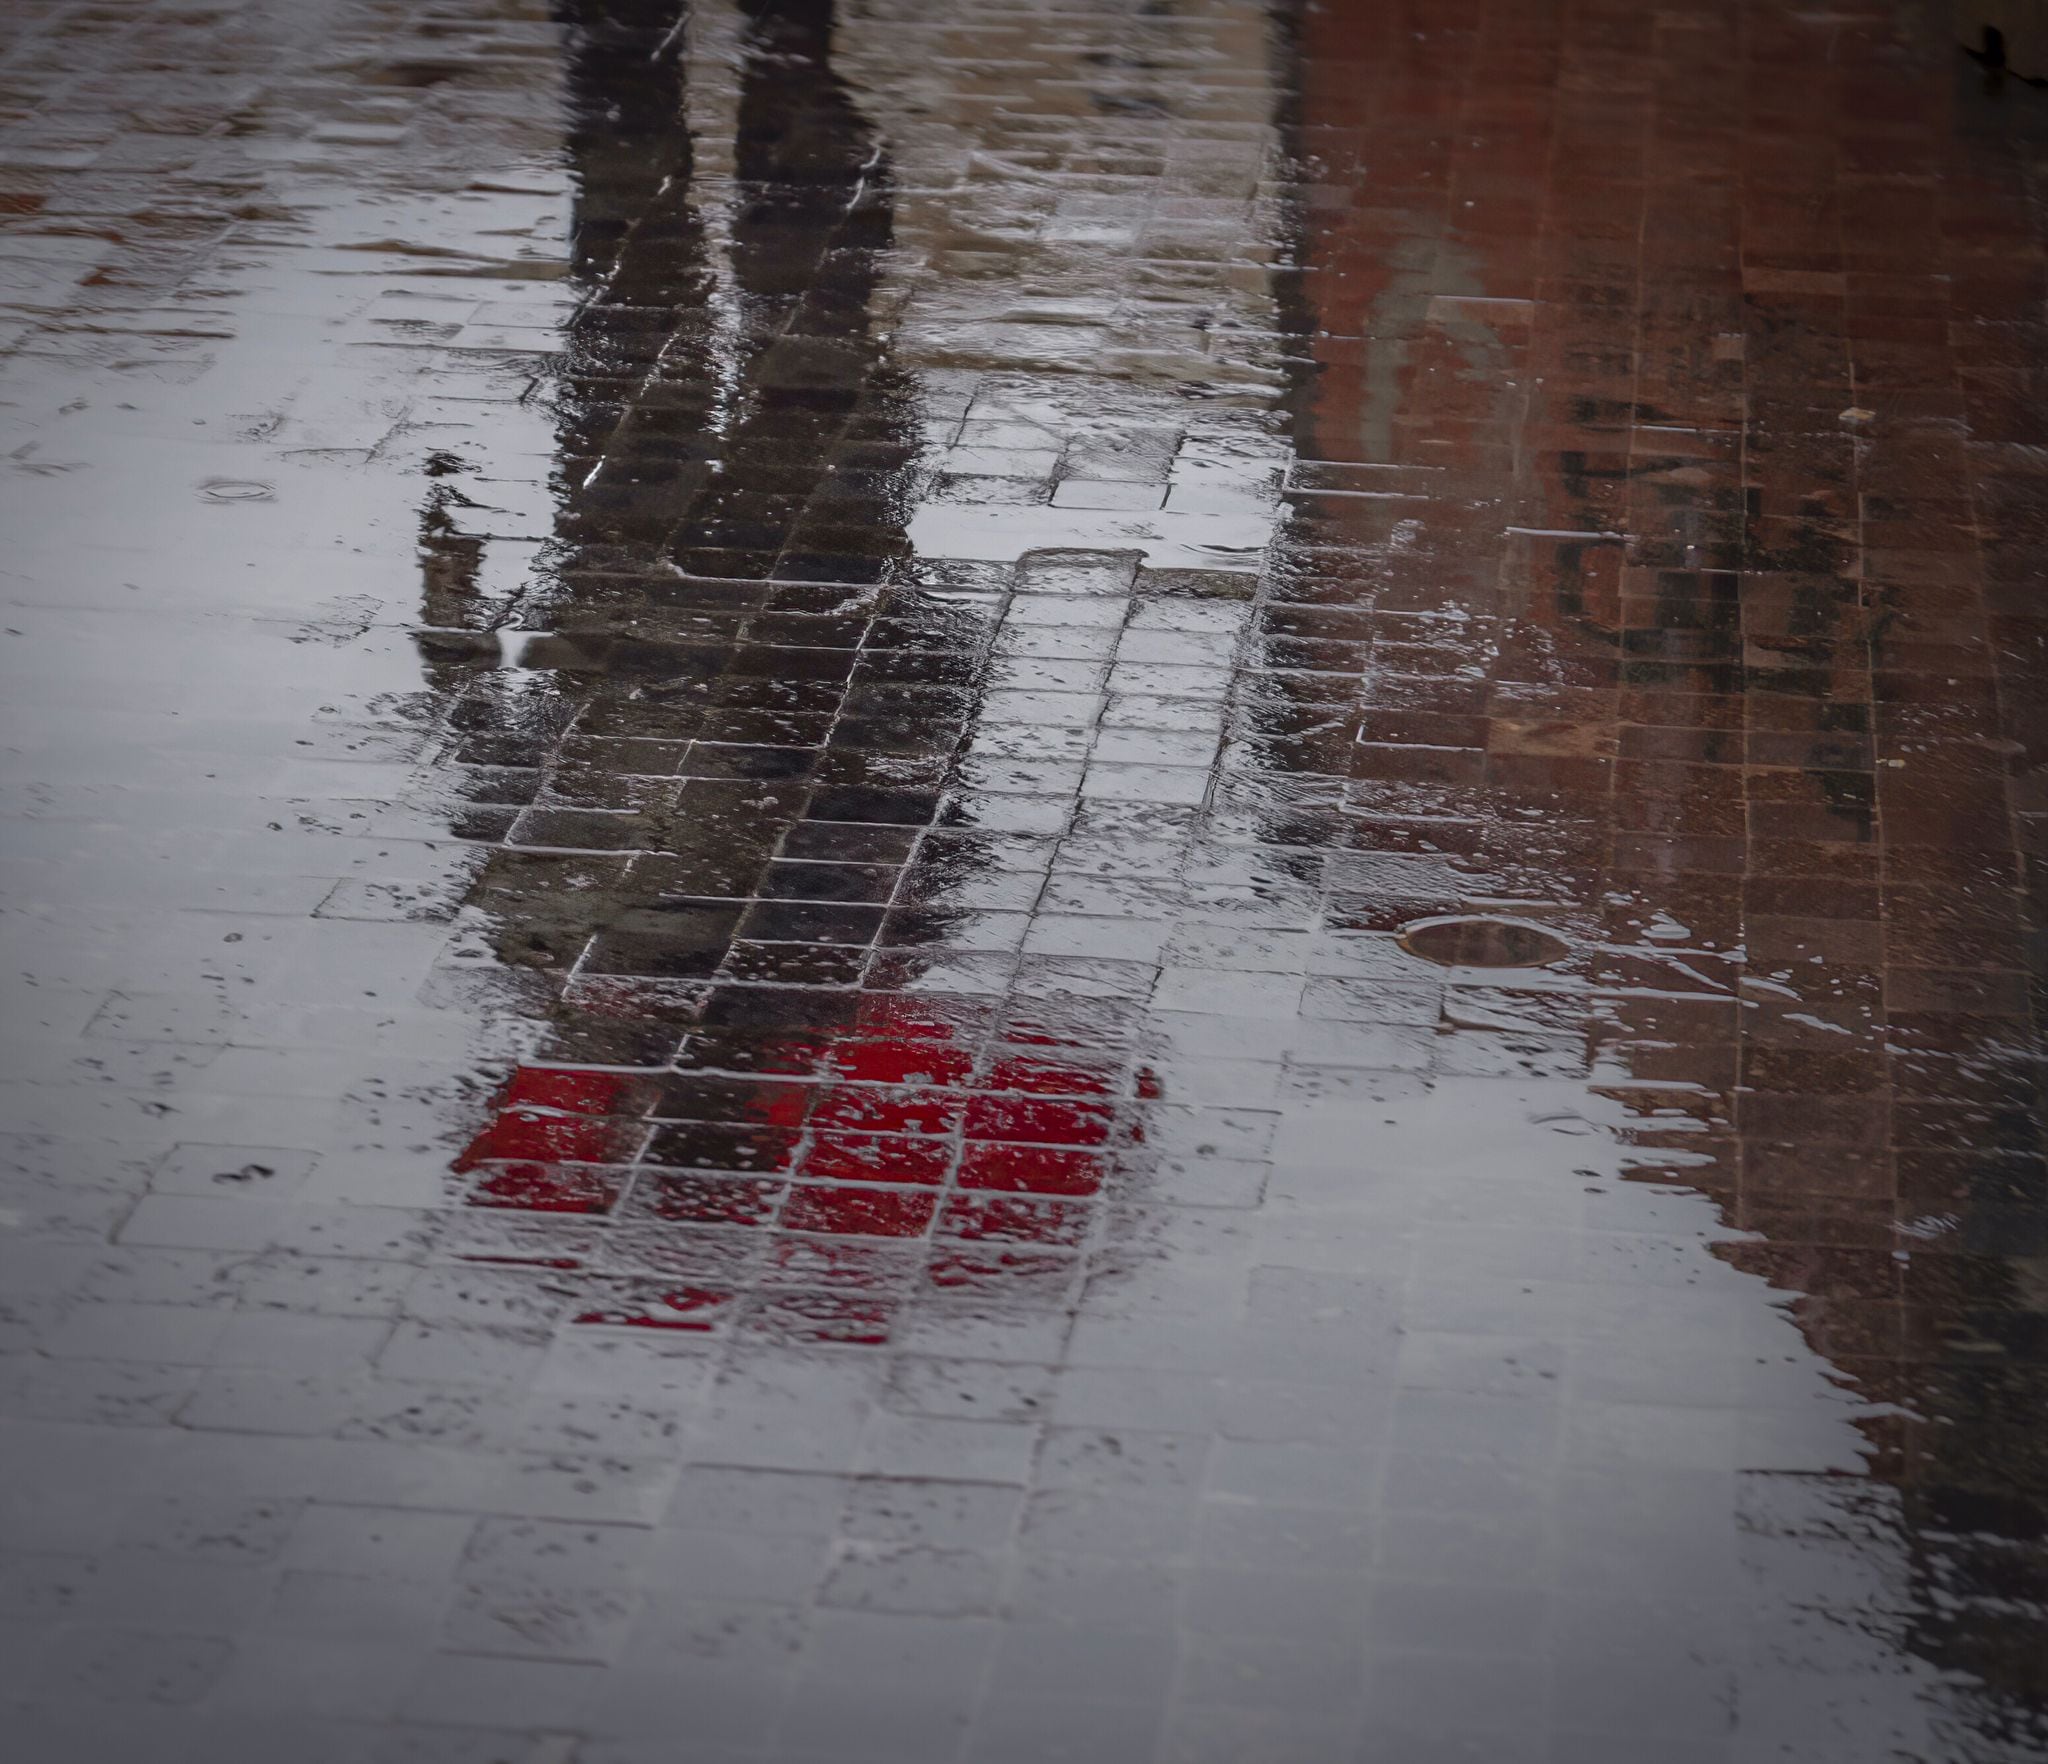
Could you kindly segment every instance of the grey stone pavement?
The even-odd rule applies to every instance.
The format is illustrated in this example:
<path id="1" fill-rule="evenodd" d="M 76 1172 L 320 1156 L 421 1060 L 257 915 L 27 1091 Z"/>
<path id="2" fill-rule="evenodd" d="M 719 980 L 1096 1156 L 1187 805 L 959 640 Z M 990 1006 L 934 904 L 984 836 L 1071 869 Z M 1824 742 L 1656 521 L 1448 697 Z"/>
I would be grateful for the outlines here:
<path id="1" fill-rule="evenodd" d="M 0 1751 L 36 1764 L 2004 1764 L 2048 1758 L 2048 1202 L 2036 1023 L 2044 769 L 2044 97 L 1961 56 L 1940 8 L 1876 0 L 701 0 L 17 0 L 0 27 L 0 339 L 5 1177 L 0 1179 Z"/>

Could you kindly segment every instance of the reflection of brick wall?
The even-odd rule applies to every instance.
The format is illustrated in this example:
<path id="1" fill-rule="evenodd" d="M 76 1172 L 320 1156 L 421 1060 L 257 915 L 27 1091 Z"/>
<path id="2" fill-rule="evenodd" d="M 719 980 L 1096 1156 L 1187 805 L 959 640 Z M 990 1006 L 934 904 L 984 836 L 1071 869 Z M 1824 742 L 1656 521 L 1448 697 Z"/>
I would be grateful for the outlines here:
<path id="1" fill-rule="evenodd" d="M 1640 1114 L 1641 1176 L 1704 1189 L 1749 1236 L 1716 1252 L 1786 1292 L 1808 1339 L 1890 1415 L 1864 1423 L 1874 1467 L 1903 1488 L 1902 1518 L 1959 1603 L 1915 1644 L 2023 1699 L 2040 1694 L 2039 1633 L 1971 1621 L 1971 1592 L 2037 1574 L 2048 1474 L 2028 1440 L 2048 1391 L 2039 1362 L 2048 1202 L 2027 953 L 2043 676 L 2037 540 L 2041 406 L 2012 349 L 2039 349 L 2044 256 L 2014 110 L 1960 114 L 1897 52 L 1886 8 L 1820 16 L 1710 8 L 1617 10 L 1585 36 L 1518 8 L 1472 0 L 1411 37 L 1400 6 L 1301 10 L 1304 269 L 1293 292 L 1315 337 L 1300 379 L 1291 574 L 1265 618 L 1269 666 L 1355 656 L 1367 678 L 1363 702 L 1290 746 L 1305 768 L 1348 772 L 1349 845 L 1372 853 L 1377 923 L 1497 897 L 1519 899 L 1590 940 L 1584 1017 L 1592 1078 Z"/>

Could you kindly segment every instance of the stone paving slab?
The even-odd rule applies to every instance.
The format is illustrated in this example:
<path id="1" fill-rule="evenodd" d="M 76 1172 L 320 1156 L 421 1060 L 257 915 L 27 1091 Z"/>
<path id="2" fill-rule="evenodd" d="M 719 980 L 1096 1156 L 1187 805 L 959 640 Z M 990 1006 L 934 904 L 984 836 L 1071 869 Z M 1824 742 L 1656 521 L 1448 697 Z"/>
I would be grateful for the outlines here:
<path id="1" fill-rule="evenodd" d="M 2044 1757 L 2040 969 L 2041 103 L 1904 4 L 1138 0 L 557 0 L 29 0 L 0 34 L 0 409 L 6 425 L 5 1162 L 0 1208 L 0 1718 L 20 1755 L 59 1764 L 1136 1764 L 2010 1764 Z"/>

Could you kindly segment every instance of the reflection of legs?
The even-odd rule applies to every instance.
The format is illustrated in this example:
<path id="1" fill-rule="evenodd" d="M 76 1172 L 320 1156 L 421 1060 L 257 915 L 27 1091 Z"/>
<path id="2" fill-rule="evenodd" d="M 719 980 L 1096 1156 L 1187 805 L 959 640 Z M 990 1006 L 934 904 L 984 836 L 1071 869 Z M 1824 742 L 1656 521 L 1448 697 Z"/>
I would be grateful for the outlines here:
<path id="1" fill-rule="evenodd" d="M 494 769 L 490 807 L 468 814 L 467 831 L 517 846 L 592 851 L 582 868 L 605 885 L 529 938 L 522 890 L 541 857 L 514 849 L 493 870 L 518 870 L 495 945 L 505 962 L 545 969 L 558 983 L 556 1056 L 633 1064 L 666 1059 L 661 1013 L 637 1024 L 580 1022 L 584 975 L 698 982 L 735 969 L 731 941 L 743 902 L 798 817 L 830 808 L 812 800 L 813 750 L 839 723 L 856 654 L 840 627 L 802 635 L 812 597 L 794 588 L 777 593 L 774 610 L 800 620 L 778 639 L 752 624 L 769 591 L 735 588 L 731 577 L 768 575 L 796 535 L 835 526 L 849 556 L 822 558 L 809 574 L 843 582 L 871 579 L 904 542 L 886 517 L 894 474 L 913 450 L 896 442 L 903 411 L 865 318 L 889 221 L 876 138 L 829 67 L 830 5 L 752 6 L 740 72 L 733 276 L 744 310 L 720 314 L 690 180 L 681 37 L 669 6 L 564 0 L 576 207 L 574 266 L 587 291 L 559 371 L 562 496 L 545 605 L 529 599 L 518 622 L 549 634 L 524 641 L 519 670 L 499 669 L 496 639 L 438 632 L 427 640 L 439 685 L 462 695 L 453 712 L 466 758 Z M 476 577 L 477 551 L 446 491 L 432 505 L 430 575 Z M 711 320 L 737 316 L 750 342 L 738 361 L 710 359 Z M 688 586 L 662 560 L 674 537 L 697 575 L 727 579 Z M 854 737 L 878 732 L 872 716 L 845 725 Z"/>
<path id="2" fill-rule="evenodd" d="M 554 12 L 567 37 L 565 140 L 576 194 L 569 241 L 572 282 L 589 302 L 569 325 L 555 369 L 562 502 L 555 521 L 565 560 L 572 563 L 594 546 L 662 542 L 673 528 L 686 493 L 676 483 L 679 443 L 685 458 L 702 416 L 658 383 L 658 367 L 686 311 L 703 303 L 703 235 L 690 201 L 691 143 L 684 122 L 679 0 L 561 0 Z M 463 510 L 474 505 L 455 482 L 439 482 L 427 499 L 421 522 L 426 626 L 430 629 L 474 628 L 502 621 L 509 609 L 479 601 L 484 540 L 465 530 Z M 440 639 L 428 661 L 456 674 L 495 667 L 496 645 Z M 442 480 L 463 470 L 459 457 L 437 453 L 428 470 Z"/>
<path id="3" fill-rule="evenodd" d="M 745 0 L 746 31 L 736 150 L 740 194 L 732 232 L 732 260 L 747 341 L 737 422 L 724 453 L 724 471 L 690 512 L 677 559 L 694 574 L 872 579 L 881 557 L 901 551 L 901 535 L 883 515 L 879 472 L 905 464 L 909 450 L 889 446 L 895 423 L 885 414 L 872 438 L 852 425 L 859 405 L 883 390 L 881 349 L 869 334 L 868 310 L 877 282 L 877 256 L 892 234 L 881 145 L 830 66 L 832 8 L 828 0 Z"/>
<path id="4" fill-rule="evenodd" d="M 703 462 L 703 418 L 709 402 L 700 384 L 662 378 L 705 298 L 704 237 L 691 200 L 691 152 L 685 121 L 680 0 L 559 0 L 554 13 L 566 36 L 566 142 L 575 192 L 568 267 L 585 304 L 568 326 L 554 369 L 560 495 L 551 560 L 515 615 L 509 599 L 484 599 L 485 540 L 472 530 L 467 511 L 490 497 L 464 492 L 460 457 L 438 453 L 428 467 L 437 479 L 422 510 L 423 659 L 433 686 L 457 699 L 450 718 L 461 739 L 459 758 L 491 769 L 476 778 L 477 805 L 463 812 L 461 830 L 474 838 L 503 833 L 537 790 L 563 733 L 582 712 L 589 676 L 606 666 L 614 646 L 605 640 L 570 637 L 528 647 L 525 672 L 502 669 L 494 625 L 588 625 L 596 609 L 576 573 L 587 568 L 630 569 L 664 544 L 708 468 Z"/>
<path id="5" fill-rule="evenodd" d="M 654 205 L 662 191 L 687 183 L 690 173 L 689 139 L 682 120 L 683 74 L 679 0 L 559 0 L 554 13 L 569 35 L 566 144 L 577 187 L 571 267 L 579 282 L 599 284 L 619 265 L 626 236 L 643 236 L 659 218 Z"/>
<path id="6" fill-rule="evenodd" d="M 573 558 L 634 547 L 644 555 L 666 542 L 707 470 L 703 430 L 709 402 L 703 386 L 665 378 L 678 363 L 698 360 L 702 314 L 709 292 L 703 228 L 693 203 L 691 145 L 684 117 L 683 39 L 676 0 L 565 0 L 560 14 L 570 32 L 568 141 L 577 184 L 571 266 L 591 301 L 572 328 L 562 366 L 561 468 L 565 499 L 556 525 Z"/>

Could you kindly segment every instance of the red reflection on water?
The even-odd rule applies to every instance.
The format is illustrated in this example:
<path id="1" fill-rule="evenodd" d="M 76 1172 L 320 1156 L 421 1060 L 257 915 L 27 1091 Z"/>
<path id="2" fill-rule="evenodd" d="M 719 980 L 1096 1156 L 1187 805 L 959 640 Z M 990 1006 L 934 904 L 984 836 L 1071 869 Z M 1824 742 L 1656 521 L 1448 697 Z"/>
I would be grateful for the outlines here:
<path id="1" fill-rule="evenodd" d="M 803 1174 L 811 1178 L 927 1184 L 942 1184 L 954 1160 L 954 1148 L 949 1140 L 892 1134 L 876 1135 L 825 1131 L 816 1136 L 803 1165 Z"/>
<path id="2" fill-rule="evenodd" d="M 470 1205 L 555 1213 L 598 1214 L 608 1213 L 617 1203 L 626 1186 L 623 1173 L 568 1165 L 550 1165 L 528 1162 L 494 1168 L 471 1190 Z"/>
<path id="3" fill-rule="evenodd" d="M 530 1161 L 543 1164 L 563 1162 L 598 1164 L 621 1161 L 621 1153 L 630 1156 L 631 1146 L 621 1144 L 623 1121 L 599 1114 L 571 1114 L 523 1108 L 507 1108 L 498 1115 L 488 1130 L 470 1145 L 457 1169 L 465 1170 L 486 1162 Z"/>
<path id="4" fill-rule="evenodd" d="M 808 1341 L 867 1345 L 889 1339 L 900 1286 L 952 1293 L 1059 1295 L 1074 1281 L 1116 1146 L 1143 1138 L 1124 1098 L 1157 1097 L 1157 1078 L 1116 1055 L 1003 1047 L 978 1056 L 960 1022 L 891 998 L 875 999 L 847 1039 L 822 1044 L 790 1036 L 763 1051 L 761 1071 L 653 1074 L 570 1067 L 520 1067 L 498 1098 L 496 1114 L 455 1165 L 476 1177 L 463 1198 L 468 1207 L 603 1219 L 605 1238 L 646 1267 L 726 1267 L 766 1230 L 772 1241 L 757 1277 L 777 1290 L 747 1298 L 742 1286 L 624 1275 L 594 1283 L 572 1320 L 590 1326 L 706 1331 L 726 1327 Z"/>
<path id="5" fill-rule="evenodd" d="M 931 1224 L 937 1210 L 937 1196 L 922 1191 L 891 1191 L 840 1185 L 812 1185 L 794 1190 L 784 1210 L 783 1223 L 789 1229 L 843 1234 L 912 1237 L 921 1236 Z"/>
<path id="6" fill-rule="evenodd" d="M 1100 1191 L 1104 1173 L 1102 1159 L 1093 1151 L 1042 1146 L 996 1143 L 971 1146 L 963 1160 L 959 1181 L 962 1187 L 1062 1196 L 1090 1196 Z"/>

